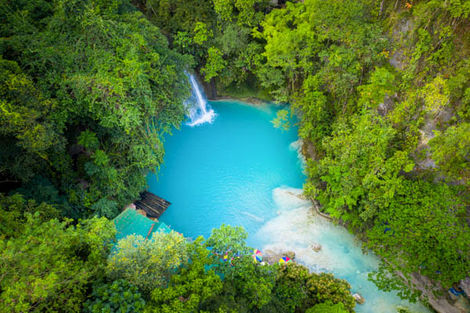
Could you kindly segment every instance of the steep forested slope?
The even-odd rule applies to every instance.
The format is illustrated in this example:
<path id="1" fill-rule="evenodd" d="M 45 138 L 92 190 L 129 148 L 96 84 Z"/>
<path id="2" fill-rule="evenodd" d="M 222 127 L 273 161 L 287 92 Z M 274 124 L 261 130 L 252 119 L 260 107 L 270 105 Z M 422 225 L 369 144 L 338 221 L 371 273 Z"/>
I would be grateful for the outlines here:
<path id="1" fill-rule="evenodd" d="M 232 312 L 316 312 L 320 311 L 353 312 L 355 303 L 348 283 L 329 274 L 314 274 L 298 264 L 262 266 L 253 262 L 252 251 L 245 243 L 247 235 L 242 229 L 225 226 L 215 230 L 207 240 L 199 238 L 192 243 L 176 232 L 168 234 L 156 233 L 150 240 L 130 235 L 116 244 L 114 224 L 107 219 L 115 216 L 124 205 L 135 200 L 145 187 L 145 178 L 149 171 L 158 169 L 163 157 L 162 136 L 181 124 L 185 111 L 183 102 L 190 93 L 185 71 L 199 58 L 196 54 L 184 55 L 169 47 L 167 38 L 127 0 L 0 0 L 0 312 Z M 188 17 L 199 12 L 189 5 L 182 16 L 189 25 L 198 27 L 201 45 L 205 40 L 207 28 Z M 217 75 L 221 52 L 215 48 L 206 50 L 215 57 L 205 71 L 206 75 Z M 212 8 L 212 3 L 204 1 L 202 7 Z M 168 18 L 165 31 L 173 27 Z M 186 37 L 181 36 L 182 48 Z"/>
<path id="2" fill-rule="evenodd" d="M 113 234 L 105 219 L 79 223 L 58 219 L 97 216 L 114 217 L 120 207 L 135 199 L 145 186 L 145 175 L 159 166 L 163 155 L 162 135 L 181 123 L 184 112 L 183 101 L 189 93 L 184 71 L 194 66 L 204 79 L 224 95 L 253 96 L 291 103 L 291 112 L 300 116 L 299 131 L 308 160 L 305 194 L 321 205 L 321 209 L 363 238 L 365 244 L 385 259 L 374 280 L 384 289 L 399 288 L 405 297 L 424 287 L 442 292 L 470 274 L 469 194 L 470 148 L 470 92 L 469 29 L 470 0 L 367 0 L 353 1 L 331 0 L 279 1 L 257 0 L 134 0 L 132 4 L 125 0 L 21 1 L 0 0 L 0 187 L 2 192 L 23 194 L 0 198 L 2 263 L 1 306 L 23 294 L 16 311 L 38 310 L 49 305 L 58 310 L 81 310 L 81 303 L 95 289 L 96 298 L 108 284 L 117 290 L 129 289 L 129 276 L 103 275 L 109 248 L 103 248 Z M 284 293 L 290 273 L 277 272 L 279 281 L 246 263 L 246 271 L 232 273 L 234 278 L 221 288 L 211 275 L 182 261 L 175 267 L 194 271 L 205 278 L 221 293 L 198 295 L 197 308 L 223 309 L 233 306 L 233 296 L 242 297 L 241 309 L 262 311 L 274 308 L 288 295 Z M 339 287 L 339 295 L 322 297 L 353 310 L 344 284 L 331 278 L 310 277 L 302 270 L 295 270 L 297 302 L 290 304 L 290 310 L 303 309 L 323 301 L 308 302 L 304 290 L 311 284 L 327 282 Z M 171 288 L 167 294 L 160 290 L 142 295 L 154 307 L 181 305 Z M 236 283 L 247 276 L 266 279 L 255 304 L 248 300 L 254 290 Z M 192 286 L 182 286 L 185 272 L 171 282 L 173 287 L 193 295 Z M 287 112 L 282 110 L 274 124 L 283 126 Z M 64 243 L 56 248 L 63 257 L 56 256 L 50 242 Z M 66 279 L 82 272 L 83 282 Z M 32 268 L 34 258 L 46 261 Z M 208 259 L 195 247 L 196 252 L 202 260 Z M 33 287 L 26 282 L 39 279 Z"/>
<path id="3" fill-rule="evenodd" d="M 320 204 L 322 209 L 363 238 L 367 245 L 385 258 L 384 266 L 374 280 L 385 289 L 396 287 L 408 294 L 402 283 L 422 289 L 413 275 L 420 274 L 432 279 L 434 283 L 447 289 L 468 275 L 470 266 L 469 195 L 469 77 L 469 25 L 470 2 L 465 0 L 445 1 L 409 1 L 395 0 L 327 1 L 315 0 L 295 1 L 215 0 L 198 2 L 196 7 L 188 1 L 147 0 L 136 1 L 149 18 L 164 29 L 176 50 L 192 53 L 203 78 L 217 87 L 220 94 L 271 96 L 274 100 L 291 103 L 292 111 L 300 117 L 300 135 L 304 140 L 304 151 L 309 157 L 305 193 Z M 282 125 L 286 114 L 282 110 L 275 124 Z M 400 273 L 401 280 L 393 280 L 388 273 Z"/>
<path id="4" fill-rule="evenodd" d="M 0 25 L 0 98 L 0 142 L 2 149 L 0 156 L 0 179 L 2 189 L 9 191 L 15 186 L 22 186 L 22 193 L 39 201 L 48 201 L 62 206 L 65 214 L 76 218 L 94 213 L 113 218 L 122 206 L 134 200 L 145 186 L 145 176 L 149 170 L 154 170 L 162 162 L 163 150 L 161 135 L 180 123 L 185 112 L 182 103 L 190 89 L 183 72 L 188 60 L 169 49 L 166 39 L 155 26 L 148 22 L 141 13 L 125 1 L 63 1 L 55 2 L 39 1 L 2 1 L 0 7 L 1 20 Z"/>

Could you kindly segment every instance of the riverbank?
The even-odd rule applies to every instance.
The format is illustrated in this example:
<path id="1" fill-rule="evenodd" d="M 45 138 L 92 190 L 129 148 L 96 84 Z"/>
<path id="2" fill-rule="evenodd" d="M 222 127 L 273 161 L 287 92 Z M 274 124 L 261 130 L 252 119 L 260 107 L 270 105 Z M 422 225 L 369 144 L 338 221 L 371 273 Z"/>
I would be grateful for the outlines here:
<path id="1" fill-rule="evenodd" d="M 415 288 L 422 293 L 420 300 L 428 304 L 435 312 L 442 313 L 464 313 L 470 311 L 470 307 L 468 302 L 463 295 L 457 296 L 448 291 L 426 277 L 418 273 L 411 273 L 411 281 Z M 302 148 L 300 151 L 304 158 L 312 160 L 317 160 L 317 156 L 314 145 L 307 141 L 303 141 Z M 308 198 L 308 200 L 312 202 L 312 210 L 317 214 L 331 221 L 335 220 L 327 214 L 321 211 L 321 205 L 316 200 Z M 362 243 L 364 238 L 361 234 L 353 233 L 352 235 Z M 457 284 L 461 288 L 465 290 L 467 285 L 464 279 Z M 345 225 L 340 220 L 338 224 L 346 229 Z M 403 273 L 398 273 L 398 276 L 403 277 Z M 380 255 L 377 256 L 381 259 Z"/>
<path id="2" fill-rule="evenodd" d="M 424 296 L 421 299 L 426 302 L 427 300 L 435 311 L 446 313 L 460 313 L 464 312 L 460 303 L 462 301 L 454 301 L 457 299 L 450 299 L 447 295 L 447 291 L 439 287 L 437 288 L 428 280 L 418 274 L 413 274 L 413 283 L 422 291 Z M 314 145 L 307 141 L 298 140 L 301 141 L 296 149 L 300 158 L 313 160 L 317 160 L 317 154 Z M 319 203 L 313 199 L 308 199 L 305 197 L 301 197 L 302 199 L 307 200 L 311 203 L 311 209 L 313 213 L 331 222 L 334 219 L 322 211 Z M 250 98 L 248 102 L 244 102 L 243 105 L 247 105 L 259 108 L 265 105 L 269 104 L 269 102 L 265 102 L 255 98 Z M 352 234 L 360 243 L 362 245 L 364 237 L 359 234 Z M 229 97 L 219 97 L 218 101 L 223 101 L 232 100 L 235 98 Z M 432 294 L 432 290 L 438 290 L 442 296 L 437 297 Z M 344 224 L 339 221 L 340 226 L 346 229 Z M 236 99 L 236 103 L 242 100 Z M 291 194 L 294 196 L 299 197 L 299 195 Z"/>
<path id="3" fill-rule="evenodd" d="M 255 105 L 275 104 L 274 99 L 270 96 L 268 91 L 261 88 L 254 88 L 251 86 L 257 83 L 255 82 L 247 83 L 241 86 L 230 87 L 223 89 L 215 83 L 215 81 L 206 82 L 200 74 L 201 73 L 196 72 L 195 74 L 198 80 L 201 84 L 203 88 L 208 100 L 213 101 L 229 101 L 234 100 L 243 102 Z"/>
<path id="4" fill-rule="evenodd" d="M 278 105 L 274 102 L 250 96 L 248 97 L 235 97 L 231 95 L 227 95 L 225 96 L 218 96 L 212 99 L 208 99 L 211 101 L 232 101 L 243 102 L 246 106 L 246 104 L 251 105 L 256 107 L 258 106 L 269 105 L 271 104 Z"/>

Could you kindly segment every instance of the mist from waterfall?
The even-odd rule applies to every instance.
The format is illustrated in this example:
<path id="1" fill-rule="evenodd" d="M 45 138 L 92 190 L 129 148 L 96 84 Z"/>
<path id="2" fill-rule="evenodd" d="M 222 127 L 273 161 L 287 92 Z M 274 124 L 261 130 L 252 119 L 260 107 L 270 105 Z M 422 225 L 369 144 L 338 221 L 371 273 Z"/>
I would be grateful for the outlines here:
<path id="1" fill-rule="evenodd" d="M 203 91 L 201 87 L 198 83 L 194 75 L 188 73 L 189 80 L 192 88 L 192 94 L 190 98 L 185 103 L 188 108 L 188 112 L 189 122 L 187 122 L 187 125 L 192 127 L 200 125 L 207 123 L 212 123 L 216 117 L 216 113 L 214 111 L 208 103 Z"/>

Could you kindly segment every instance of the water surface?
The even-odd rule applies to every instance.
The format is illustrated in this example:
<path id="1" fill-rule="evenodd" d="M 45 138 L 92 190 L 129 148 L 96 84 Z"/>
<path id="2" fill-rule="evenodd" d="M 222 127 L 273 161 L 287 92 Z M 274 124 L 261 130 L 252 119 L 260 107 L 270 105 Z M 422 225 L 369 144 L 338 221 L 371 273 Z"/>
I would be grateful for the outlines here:
<path id="1" fill-rule="evenodd" d="M 210 102 L 217 115 L 212 124 L 205 124 L 194 127 L 186 125 L 165 140 L 165 161 L 157 177 L 150 174 L 148 181 L 150 190 L 173 203 L 162 216 L 161 220 L 188 237 L 209 236 L 212 229 L 218 227 L 223 223 L 243 226 L 249 233 L 248 244 L 261 250 L 293 250 L 296 254 L 296 260 L 314 271 L 326 271 L 334 273 L 337 277 L 345 279 L 351 284 L 353 292 L 358 292 L 366 298 L 366 304 L 356 306 L 356 312 L 377 313 L 394 313 L 398 305 L 409 305 L 391 293 L 385 293 L 378 290 L 373 283 L 367 280 L 367 274 L 377 268 L 377 259 L 372 255 L 364 255 L 361 251 L 360 244 L 345 230 L 311 213 L 310 202 L 298 199 L 305 177 L 302 171 L 302 163 L 298 156 L 297 128 L 286 131 L 274 128 L 271 122 L 278 108 L 274 106 L 255 107 L 238 102 Z M 314 243 L 320 243 L 323 248 L 318 254 L 309 247 Z M 413 312 L 428 312 L 422 305 L 412 305 Z"/>

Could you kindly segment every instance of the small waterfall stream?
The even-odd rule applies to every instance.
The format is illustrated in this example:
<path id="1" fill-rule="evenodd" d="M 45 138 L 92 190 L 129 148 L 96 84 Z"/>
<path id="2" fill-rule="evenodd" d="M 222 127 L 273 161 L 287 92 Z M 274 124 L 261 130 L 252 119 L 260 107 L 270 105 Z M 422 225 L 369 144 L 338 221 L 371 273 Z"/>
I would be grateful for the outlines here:
<path id="1" fill-rule="evenodd" d="M 199 85 L 196 79 L 193 74 L 188 74 L 189 79 L 192 89 L 192 94 L 190 98 L 186 101 L 186 105 L 189 111 L 189 122 L 186 124 L 191 127 L 207 123 L 211 123 L 214 121 L 216 114 L 207 102 L 207 100 L 202 89 Z"/>

